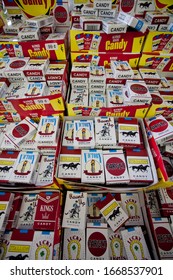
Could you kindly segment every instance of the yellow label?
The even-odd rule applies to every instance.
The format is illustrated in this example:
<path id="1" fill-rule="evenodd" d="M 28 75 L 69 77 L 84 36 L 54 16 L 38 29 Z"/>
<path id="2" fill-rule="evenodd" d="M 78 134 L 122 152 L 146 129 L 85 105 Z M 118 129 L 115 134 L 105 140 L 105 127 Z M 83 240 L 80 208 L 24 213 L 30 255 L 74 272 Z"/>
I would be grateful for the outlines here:
<path id="1" fill-rule="evenodd" d="M 119 204 L 115 201 L 110 205 L 103 211 L 103 215 L 106 216 L 112 212 L 118 205 Z"/>
<path id="2" fill-rule="evenodd" d="M 12 166 L 14 163 L 14 161 L 2 160 L 0 160 L 0 165 L 2 165 L 7 166 L 5 165 L 9 166 Z"/>
<path id="3" fill-rule="evenodd" d="M 120 130 L 124 130 L 137 131 L 137 127 L 135 126 L 124 125 L 120 125 Z"/>
<path id="4" fill-rule="evenodd" d="M 4 204 L 0 204 L 0 211 L 6 210 L 6 206 L 8 205 Z"/>
<path id="5" fill-rule="evenodd" d="M 72 157 L 68 156 L 70 157 L 65 156 L 61 156 L 60 159 L 61 162 L 80 162 L 80 157 Z"/>
<path id="6" fill-rule="evenodd" d="M 9 250 L 7 251 L 12 252 L 18 252 L 25 253 L 29 253 L 30 249 L 30 246 L 28 245 L 24 245 L 12 244 L 9 246 Z"/>
<path id="7" fill-rule="evenodd" d="M 172 63 L 169 69 L 169 71 L 172 71 L 173 69 L 173 63 Z"/>
<path id="8" fill-rule="evenodd" d="M 128 160 L 129 164 L 148 164 L 148 160 L 146 159 L 130 159 Z"/>

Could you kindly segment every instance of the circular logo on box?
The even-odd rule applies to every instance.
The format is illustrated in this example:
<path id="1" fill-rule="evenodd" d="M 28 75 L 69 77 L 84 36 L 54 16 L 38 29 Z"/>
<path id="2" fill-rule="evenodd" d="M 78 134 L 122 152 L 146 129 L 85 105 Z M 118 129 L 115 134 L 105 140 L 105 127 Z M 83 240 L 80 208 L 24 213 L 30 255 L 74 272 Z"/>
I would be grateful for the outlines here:
<path id="1" fill-rule="evenodd" d="M 148 91 L 146 87 L 142 85 L 138 84 L 132 84 L 130 87 L 130 88 L 134 93 L 139 94 L 146 94 Z"/>
<path id="2" fill-rule="evenodd" d="M 20 124 L 18 125 L 13 129 L 12 134 L 15 138 L 21 138 L 25 136 L 29 131 L 29 126 L 26 124 Z"/>
<path id="3" fill-rule="evenodd" d="M 161 132 L 167 129 L 168 125 L 168 124 L 165 120 L 161 120 L 157 119 L 157 120 L 152 121 L 149 126 L 152 132 L 157 132 L 155 133 Z"/>
<path id="4" fill-rule="evenodd" d="M 109 173 L 114 176 L 118 176 L 122 175 L 125 171 L 125 163 L 120 158 L 116 157 L 111 157 L 106 163 L 106 167 Z"/>
<path id="5" fill-rule="evenodd" d="M 133 0 L 122 0 L 121 3 L 121 7 L 122 11 L 127 13 L 131 11 L 132 10 L 134 6 L 134 2 L 136 1 Z"/>
<path id="6" fill-rule="evenodd" d="M 88 243 L 88 248 L 91 254 L 97 257 L 99 257 L 103 255 L 106 251 L 107 247 L 107 241 L 105 237 L 102 233 L 98 232 L 94 232 L 89 236 Z"/>
<path id="7" fill-rule="evenodd" d="M 60 23 L 64 23 L 66 22 L 68 17 L 67 12 L 67 10 L 62 6 L 57 6 L 55 9 L 54 14 L 56 21 Z"/>
<path id="8" fill-rule="evenodd" d="M 173 175 L 173 167 L 172 166 L 168 161 L 164 160 L 163 160 L 165 168 L 166 168 L 166 170 L 168 177 L 172 177 Z"/>
<path id="9" fill-rule="evenodd" d="M 156 232 L 159 248 L 163 250 L 164 251 L 171 251 L 173 247 L 173 239 L 171 234 L 168 230 L 168 229 L 165 228 L 160 226 L 161 227 L 156 228 L 155 232 Z"/>
<path id="10" fill-rule="evenodd" d="M 26 65 L 26 61 L 22 60 L 17 60 L 15 61 L 14 61 L 9 65 L 10 67 L 15 69 L 23 67 Z"/>
<path id="11" fill-rule="evenodd" d="M 155 104 L 162 104 L 163 102 L 163 101 L 161 97 L 155 94 L 151 94 L 152 98 L 152 103 Z"/>

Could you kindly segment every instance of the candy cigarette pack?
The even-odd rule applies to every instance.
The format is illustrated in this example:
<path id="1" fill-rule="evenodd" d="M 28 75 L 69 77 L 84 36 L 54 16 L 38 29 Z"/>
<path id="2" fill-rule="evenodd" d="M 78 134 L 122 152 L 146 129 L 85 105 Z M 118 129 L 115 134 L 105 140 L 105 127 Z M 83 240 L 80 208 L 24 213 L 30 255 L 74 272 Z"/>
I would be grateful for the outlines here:
<path id="1" fill-rule="evenodd" d="M 74 120 L 74 147 L 77 148 L 94 148 L 95 144 L 94 127 L 94 125 L 93 120 L 85 120 L 81 119 L 83 120 Z"/>
<path id="2" fill-rule="evenodd" d="M 59 116 L 55 117 L 51 116 L 41 116 L 39 124 L 38 129 L 35 140 L 40 144 L 55 145 L 56 145 L 57 141 L 58 132 L 59 126 L 59 120 L 60 122 Z"/>
<path id="3" fill-rule="evenodd" d="M 39 163 L 38 174 L 35 184 L 37 186 L 41 186 L 48 185 L 53 183 L 54 175 L 55 157 L 54 155 L 41 155 Z"/>
<path id="4" fill-rule="evenodd" d="M 10 212 L 14 197 L 14 193 L 7 192 L 1 191 L 0 194 L 0 232 L 4 232 L 5 231 L 8 220 L 10 213 Z"/>
<path id="5" fill-rule="evenodd" d="M 32 260 L 52 260 L 53 256 L 53 250 L 54 232 L 52 231 L 48 231 L 35 231 L 34 234 L 31 248 L 30 252 L 30 256 L 29 259 Z"/>
<path id="6" fill-rule="evenodd" d="M 133 79 L 134 75 L 134 73 L 131 67 L 128 62 L 129 61 L 119 61 L 111 60 L 111 68 L 113 72 L 114 76 L 114 78 L 119 79 Z"/>
<path id="7" fill-rule="evenodd" d="M 102 198 L 102 194 L 98 193 L 88 193 L 87 196 L 87 223 L 100 223 L 104 222 L 104 219 L 99 209 L 96 205 L 96 202 Z"/>
<path id="8" fill-rule="evenodd" d="M 168 218 L 164 218 L 160 217 L 162 218 L 152 218 L 153 225 L 154 229 L 154 233 L 156 240 L 157 245 L 158 247 L 159 255 L 161 260 L 172 259 L 173 253 L 173 234 L 169 223 Z"/>
<path id="9" fill-rule="evenodd" d="M 115 200 L 114 196 L 110 193 L 106 194 L 108 195 L 102 197 L 99 201 L 96 202 L 96 205 L 100 210 L 103 216 L 106 220 L 109 225 L 114 232 L 118 229 L 127 221 L 129 217 L 128 216 L 117 201 Z"/>
<path id="10" fill-rule="evenodd" d="M 8 182 L 11 176 L 12 171 L 16 160 L 18 156 L 18 152 L 12 151 L 2 151 L 0 154 L 0 182 Z"/>
<path id="11" fill-rule="evenodd" d="M 30 258 L 30 254 L 32 246 L 33 236 L 34 236 L 34 232 L 35 231 L 31 230 L 14 229 L 12 233 L 8 248 L 5 258 L 9 260 L 29 260 Z"/>
<path id="12" fill-rule="evenodd" d="M 63 135 L 62 144 L 64 146 L 73 146 L 74 136 L 74 121 L 72 120 L 68 121 L 67 119 L 65 122 Z"/>
<path id="13" fill-rule="evenodd" d="M 20 208 L 18 221 L 17 223 L 17 227 L 15 228 L 22 229 L 33 229 L 35 216 L 36 212 L 37 205 L 38 201 L 38 194 L 34 194 L 30 193 L 32 194 L 24 194 L 22 198 L 22 203 Z"/>
<path id="14" fill-rule="evenodd" d="M 103 156 L 105 169 L 106 183 L 107 184 L 114 184 L 127 183 L 130 181 L 126 163 L 125 154 L 124 156 L 123 150 L 112 150 L 103 151 Z"/>
<path id="15" fill-rule="evenodd" d="M 140 225 L 144 225 L 143 215 L 142 214 L 141 207 L 139 199 L 138 193 L 122 193 L 121 196 L 121 205 L 125 212 L 128 214 L 129 218 L 127 222 L 126 221 L 125 226 L 130 225 L 130 226 L 135 225 L 135 226 Z"/>
<path id="16" fill-rule="evenodd" d="M 115 147 L 116 145 L 116 135 L 114 119 L 113 117 L 107 117 L 101 116 L 103 117 L 96 117 L 95 120 L 95 138 L 96 146 L 99 147 Z"/>
<path id="17" fill-rule="evenodd" d="M 22 194 L 18 192 L 17 191 L 14 195 L 14 197 L 10 212 L 8 219 L 8 222 L 6 226 L 6 230 L 12 230 L 12 229 L 16 228 L 19 216 L 19 213 L 22 201 Z"/>
<path id="18" fill-rule="evenodd" d="M 37 203 L 35 215 L 34 219 L 34 223 L 33 228 L 38 231 L 43 230 L 47 231 L 52 230 L 52 232 L 55 228 L 56 224 L 56 220 L 60 218 L 61 198 L 61 193 L 57 192 L 45 191 L 44 192 L 40 192 L 37 198 Z"/>
<path id="19" fill-rule="evenodd" d="M 133 260 L 150 260 L 151 258 L 144 235 L 142 231 L 141 227 L 137 226 L 136 227 L 132 227 L 121 231 L 121 233 L 127 257 L 127 259 Z"/>
<path id="20" fill-rule="evenodd" d="M 27 184 L 35 184 L 35 177 L 36 169 L 39 159 L 40 156 L 38 152 L 34 152 L 30 151 L 23 152 L 21 151 L 18 156 L 15 162 L 9 181 L 13 183 L 23 183 L 25 182 Z"/>
<path id="21" fill-rule="evenodd" d="M 25 119 L 20 122 L 16 125 L 14 123 L 14 125 L 11 130 L 7 131 L 5 134 L 6 138 L 15 146 L 18 148 L 28 139 L 35 134 L 36 131 L 38 126 L 33 120 L 28 117 L 25 118 Z"/>
<path id="22" fill-rule="evenodd" d="M 140 135 L 140 131 L 139 127 L 138 120 L 134 118 L 120 118 L 122 117 L 118 118 L 118 145 L 125 147 L 139 147 L 141 144 Z"/>
<path id="23" fill-rule="evenodd" d="M 79 191 L 68 191 L 66 195 L 66 197 L 64 213 L 62 221 L 62 227 L 67 228 L 82 229 L 84 230 L 86 225 L 86 221 L 87 201 L 87 193 L 86 193 Z"/>
<path id="24" fill-rule="evenodd" d="M 91 150 L 82 150 L 81 158 L 82 166 L 82 173 L 81 181 L 87 183 L 95 183 L 100 182 L 98 183 L 103 184 L 105 181 L 104 171 L 103 162 L 103 156 L 102 151 L 98 150 L 94 150 L 89 149 Z"/>
<path id="25" fill-rule="evenodd" d="M 84 260 L 85 258 L 85 251 L 86 253 L 85 244 L 85 234 L 83 230 L 82 229 L 66 228 L 64 229 L 63 248 L 63 257 L 62 255 L 63 260 Z"/>
<path id="26" fill-rule="evenodd" d="M 49 15 L 50 16 L 46 15 L 39 15 L 41 16 L 37 16 L 30 18 L 32 19 L 27 19 L 26 22 L 27 26 L 33 27 L 37 27 L 40 28 L 47 25 L 52 24 L 54 21 L 54 17 Z"/>
<path id="27" fill-rule="evenodd" d="M 58 172 L 58 177 L 61 178 L 67 179 L 67 178 L 72 180 L 77 179 L 81 180 L 81 154 L 61 154 L 59 155 Z"/>
<path id="28" fill-rule="evenodd" d="M 96 223 L 89 223 L 87 224 L 86 235 L 86 259 L 89 260 L 102 260 L 107 259 L 109 258 L 108 241 L 108 231 L 107 224 L 103 223 L 100 224 Z"/>
<path id="29" fill-rule="evenodd" d="M 108 238 L 109 250 L 109 254 L 110 260 L 126 260 L 127 258 L 125 249 L 120 230 L 118 230 L 115 232 L 110 228 L 108 228 Z"/>

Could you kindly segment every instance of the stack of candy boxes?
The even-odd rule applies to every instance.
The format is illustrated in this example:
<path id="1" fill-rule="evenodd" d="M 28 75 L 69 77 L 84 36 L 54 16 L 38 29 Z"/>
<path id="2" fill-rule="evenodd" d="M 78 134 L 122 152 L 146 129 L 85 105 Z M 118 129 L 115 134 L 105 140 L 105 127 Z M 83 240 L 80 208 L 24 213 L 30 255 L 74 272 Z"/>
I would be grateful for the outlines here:
<path id="1" fill-rule="evenodd" d="M 156 167 L 163 180 L 161 184 L 168 179 L 168 175 L 164 167 L 163 161 L 159 159 L 159 149 L 156 159 L 151 153 L 156 142 L 152 129 L 157 132 L 157 123 L 148 128 L 149 142 L 151 146 L 151 151 L 145 136 L 141 137 L 145 132 L 142 121 L 136 119 L 139 126 L 136 132 L 132 123 L 130 126 L 134 129 L 127 129 L 120 131 L 116 126 L 115 134 L 114 133 L 109 138 L 107 134 L 103 136 L 101 133 L 106 133 L 106 126 L 101 130 L 96 131 L 96 124 L 89 131 L 91 140 L 86 139 L 89 133 L 81 133 L 80 124 L 84 122 L 82 117 L 75 121 L 75 131 L 72 130 L 72 119 L 66 119 L 64 123 L 64 133 L 62 141 L 62 148 L 59 155 L 56 173 L 56 177 L 71 181 L 70 183 L 78 186 L 79 193 L 67 192 L 66 199 L 67 203 L 62 219 L 62 223 L 64 230 L 64 238 L 63 247 L 64 253 L 60 256 L 65 259 L 141 259 L 160 258 L 166 259 L 172 257 L 172 235 L 169 224 L 172 220 L 170 206 L 170 201 L 169 206 L 162 203 L 163 209 L 167 208 L 166 214 L 159 216 L 151 216 L 152 211 L 151 198 L 147 201 L 147 192 L 146 197 L 147 212 L 150 224 L 149 228 L 144 207 L 142 206 L 142 216 L 140 211 L 139 197 L 141 201 L 142 192 L 137 193 L 136 189 L 151 186 L 158 183 L 158 187 L 161 186 L 156 173 Z M 164 112 L 169 113 L 166 107 L 171 107 L 171 95 L 172 87 L 171 80 L 162 77 L 163 72 L 167 78 L 171 72 L 171 58 L 166 55 L 172 52 L 172 33 L 167 31 L 159 37 L 157 30 L 155 34 L 147 31 L 146 26 L 152 30 L 152 28 L 167 28 L 164 26 L 154 26 L 154 22 L 149 18 L 157 16 L 164 17 L 154 12 L 146 12 L 146 18 L 144 18 L 144 10 L 155 10 L 155 2 L 153 1 L 144 7 L 145 2 L 140 0 L 136 2 L 136 7 L 132 7 L 128 12 L 129 16 L 126 15 L 121 1 L 113 7 L 110 1 L 101 3 L 99 7 L 97 1 L 94 1 L 94 10 L 92 6 L 76 5 L 79 23 L 83 26 L 81 27 L 72 26 L 70 32 L 72 71 L 75 66 L 82 69 L 89 68 L 89 73 L 93 72 L 97 82 L 92 82 L 88 74 L 84 78 L 81 84 L 79 79 L 75 82 L 75 78 L 83 78 L 80 75 L 75 77 L 70 76 L 70 81 L 73 92 L 73 96 L 68 97 L 74 100 L 81 100 L 81 91 L 83 96 L 87 94 L 87 89 L 92 90 L 95 95 L 108 91 L 115 91 L 117 97 L 110 101 L 113 105 L 112 109 L 98 105 L 103 99 L 103 94 L 101 99 L 93 105 L 85 100 L 84 104 L 72 104 L 72 109 L 68 110 L 69 115 L 82 114 L 98 116 L 108 116 L 118 117 L 133 117 L 140 118 L 146 116 L 148 108 L 153 106 L 153 99 L 155 98 L 158 114 Z M 41 46 L 41 41 L 36 38 L 36 42 L 21 42 L 10 44 L 3 43 L 3 51 L 7 52 L 11 56 L 21 56 L 21 50 L 27 59 L 29 53 L 35 56 L 34 63 L 39 64 L 41 59 L 37 60 L 37 54 L 47 61 L 48 52 L 55 59 L 66 59 L 67 57 L 65 52 L 66 46 L 64 39 L 52 35 L 48 39 L 50 51 L 45 52 L 41 47 L 42 52 L 36 52 L 33 47 L 36 44 Z M 39 257 L 44 259 L 46 255 L 47 249 L 34 253 L 34 249 L 30 251 L 22 253 L 15 252 L 11 254 L 14 245 L 13 241 L 19 237 L 21 233 L 25 233 L 29 230 L 32 230 L 29 246 L 32 244 L 31 241 L 36 239 L 37 246 L 42 245 L 49 245 L 53 232 L 47 235 L 48 239 L 42 238 L 42 233 L 39 233 L 33 240 L 34 232 L 38 229 L 43 229 L 43 233 L 46 237 L 45 228 L 38 228 L 32 225 L 30 229 L 23 227 L 21 219 L 23 218 L 23 225 L 27 224 L 25 214 L 32 209 L 28 205 L 19 217 L 18 225 L 15 224 L 16 230 L 22 230 L 12 237 L 7 232 L 7 242 L 5 236 L 3 244 L 10 244 L 6 258 L 10 259 L 23 259 L 27 258 L 36 259 Z M 32 117 L 44 114 L 58 113 L 61 107 L 52 107 L 56 110 L 47 110 L 46 105 L 40 107 L 43 101 L 32 104 L 31 99 L 25 102 L 23 106 L 25 113 L 20 111 L 21 106 L 17 106 L 14 98 L 12 97 L 13 114 L 10 115 L 11 121 L 19 121 L 25 117 L 35 109 L 41 110 L 33 113 Z M 160 222 L 159 227 L 166 223 L 167 235 L 171 244 L 166 255 L 164 251 L 165 244 L 160 244 L 162 232 L 159 237 L 157 226 L 158 221 Z M 119 23 L 111 20 L 99 20 L 93 25 L 93 18 L 86 18 L 85 11 L 95 11 L 101 17 L 108 17 L 117 14 Z M 141 95 L 137 97 L 139 103 L 135 105 L 132 93 L 137 93 L 133 90 L 140 85 L 142 79 L 146 93 L 147 99 L 141 101 Z M 171 136 L 172 131 L 170 125 L 170 119 L 166 119 L 166 124 L 164 128 L 161 132 L 161 136 L 164 136 L 164 130 L 168 128 L 168 133 L 170 136 L 167 140 L 166 146 L 158 143 L 157 149 L 161 147 L 166 149 L 170 148 Z M 134 161 L 134 154 L 130 153 L 124 148 L 120 149 L 121 144 L 129 146 L 128 139 L 130 139 L 130 146 L 134 140 L 135 145 L 129 149 L 132 151 L 135 147 L 134 153 L 144 152 L 138 162 Z M 55 86 L 59 89 L 59 83 L 55 85 L 55 80 L 57 83 L 57 77 L 52 74 L 59 70 L 55 64 L 48 73 L 53 79 L 48 86 Z M 115 195 L 115 190 L 117 183 L 124 187 L 130 186 L 130 189 L 135 188 L 133 193 L 122 192 Z M 14 176 L 9 176 L 7 180 L 3 178 L 2 181 L 7 186 L 14 183 L 20 185 L 19 178 L 14 182 Z M 80 192 L 80 186 L 90 183 L 86 187 L 94 190 L 92 194 Z M 96 187 L 98 191 L 106 188 L 109 193 L 105 195 L 102 193 L 95 197 L 94 191 Z M 128 108 L 120 108 L 121 97 L 125 97 L 126 102 Z M 35 171 L 26 183 L 36 183 Z M 171 32 L 170 13 L 167 17 L 167 27 Z M 50 258 L 60 258 L 58 253 L 49 253 Z M 3 108 L 1 111 L 6 111 L 10 108 L 5 107 L 7 102 L 3 100 L 2 104 Z M 148 114 L 148 118 L 155 116 L 155 107 Z M 33 74 L 26 77 L 33 80 L 37 82 L 37 77 Z M 3 83 L 1 92 L 3 97 L 7 86 Z M 171 196 L 167 189 L 164 198 L 169 200 Z M 55 46 L 54 41 L 50 41 L 55 39 L 64 41 Z M 108 127 L 111 129 L 119 123 L 113 119 L 113 126 Z M 123 206 L 126 200 L 131 202 L 130 206 Z M 10 36 L 4 35 L 3 40 L 11 40 Z M 92 126 L 93 117 L 89 123 L 85 129 Z M 21 174 L 16 174 L 16 169 L 11 168 L 7 171 L 15 170 L 15 176 L 21 176 Z M 137 203 L 139 209 L 134 213 L 128 212 L 137 209 L 135 203 Z M 106 211 L 109 204 L 113 206 L 111 211 Z M 49 183 L 44 179 L 41 185 L 45 186 Z M 136 255 L 133 247 L 139 249 L 139 254 Z M 76 16 L 76 12 L 72 13 L 72 23 Z M 97 29 L 94 31 L 88 30 L 92 25 Z M 147 34 L 147 39 L 143 49 L 141 48 Z M 5 254 L 1 248 L 1 257 L 5 258 Z M 96 162 L 100 160 L 99 164 L 92 165 L 91 161 Z M 5 227 L 0 227 L 4 237 Z M 157 196 L 153 191 L 153 197 L 161 198 L 161 195 Z M 49 218 L 47 212 L 41 218 Z M 112 248 L 119 248 L 120 252 L 115 252 Z M 2 153 L 3 161 L 6 156 L 4 150 Z M 41 199 L 42 195 L 38 194 L 36 200 Z M 13 148 L 13 153 L 16 146 L 20 144 L 16 142 Z M 21 166 L 15 161 L 15 167 L 19 165 L 21 173 Z M 161 62 L 163 62 L 158 69 L 156 65 Z M 83 110 L 83 105 L 91 107 Z M 11 163 L 14 162 L 13 156 L 10 156 Z M 50 198 L 52 194 L 46 193 L 45 195 Z M 100 248 L 99 255 L 94 253 Z M 156 232 L 153 241 L 152 232 Z M 137 28 L 132 31 L 127 33 L 131 28 Z M 2 120 L 7 120 L 8 113 Z M 145 227 L 147 227 L 147 235 L 145 235 Z M 6 61 L 2 58 L 1 65 Z M 39 83 L 43 83 L 42 79 L 39 78 Z M 122 76 L 117 76 L 119 70 Z M 84 160 L 90 162 L 84 165 Z M 15 197 L 7 198 L 12 201 Z M 33 50 L 29 50 L 29 46 L 32 46 Z M 138 82 L 134 82 L 134 77 L 138 80 Z M 165 117 L 161 122 L 165 124 Z M 89 209 L 91 205 L 90 210 L 86 210 L 86 204 Z M 1 211 L 2 218 L 5 211 Z M 136 13 L 139 18 L 133 17 Z M 104 31 L 98 29 L 102 26 Z M 5 173 L 2 168 L 1 175 Z M 122 62 L 117 64 L 117 59 Z M 27 91 L 25 92 L 30 95 L 32 93 Z M 93 151 L 87 152 L 86 148 Z M 27 160 L 32 157 L 27 155 Z M 80 207 L 82 212 L 77 212 Z M 62 104 L 62 100 L 56 103 Z M 149 118 L 148 123 L 153 122 Z M 75 142 L 72 141 L 75 134 Z M 82 176 L 79 170 L 83 170 Z M 130 76 L 126 77 L 128 71 Z M 138 134 L 138 141 L 135 140 Z M 50 27 L 51 32 L 55 32 Z M 154 41 L 159 39 L 159 43 Z M 141 69 L 137 69 L 138 64 Z M 106 80 L 101 76 L 106 76 Z M 27 80 L 27 84 L 32 81 Z M 143 214 L 144 221 L 141 220 Z M 108 237 L 110 242 L 108 247 Z M 83 15 L 81 16 L 81 7 Z M 120 31 L 120 25 L 123 26 Z M 155 69 L 160 71 L 156 73 Z M 12 76 L 8 76 L 7 78 L 12 78 Z M 19 82 L 14 79 L 13 82 Z M 98 178 L 100 182 L 98 187 Z M 84 231 L 86 227 L 86 236 Z M 40 20 L 36 19 L 36 23 Z M 109 83 L 105 81 L 109 79 Z M 76 87 L 72 85 L 72 81 Z M 161 103 L 157 103 L 161 99 Z M 31 146 L 31 142 L 27 144 Z M 46 169 L 39 173 L 43 173 Z M 140 176 L 136 173 L 140 172 Z M 119 177 L 119 181 L 115 180 Z M 135 222 L 131 222 L 134 218 Z M 155 245 L 157 249 L 155 253 Z M 164 93 L 160 92 L 163 89 Z M 16 57 L 14 61 L 16 64 Z M 127 158 L 129 161 L 127 165 Z M 72 200 L 71 204 L 68 203 Z"/>

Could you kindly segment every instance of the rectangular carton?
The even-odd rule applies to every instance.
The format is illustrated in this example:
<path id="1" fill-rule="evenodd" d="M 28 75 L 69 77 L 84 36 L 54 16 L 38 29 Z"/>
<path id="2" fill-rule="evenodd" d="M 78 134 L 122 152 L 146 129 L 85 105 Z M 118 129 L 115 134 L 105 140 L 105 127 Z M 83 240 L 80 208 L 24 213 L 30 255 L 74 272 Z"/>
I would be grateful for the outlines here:
<path id="1" fill-rule="evenodd" d="M 62 255 L 63 260 L 85 260 L 85 251 L 86 253 L 85 244 L 85 231 L 81 230 L 83 229 L 66 228 L 64 229 L 63 248 L 63 257 Z"/>

